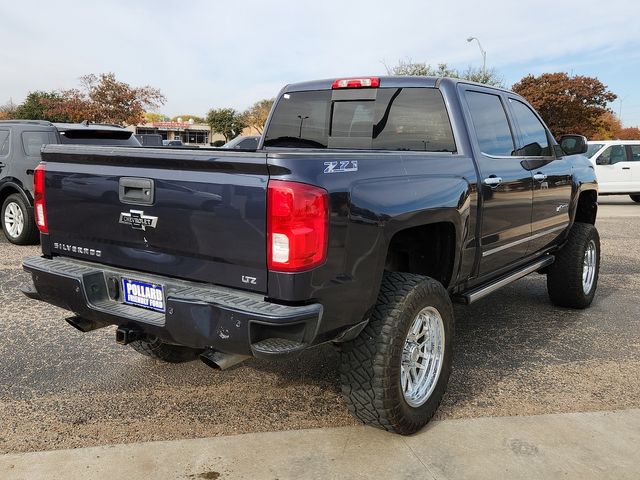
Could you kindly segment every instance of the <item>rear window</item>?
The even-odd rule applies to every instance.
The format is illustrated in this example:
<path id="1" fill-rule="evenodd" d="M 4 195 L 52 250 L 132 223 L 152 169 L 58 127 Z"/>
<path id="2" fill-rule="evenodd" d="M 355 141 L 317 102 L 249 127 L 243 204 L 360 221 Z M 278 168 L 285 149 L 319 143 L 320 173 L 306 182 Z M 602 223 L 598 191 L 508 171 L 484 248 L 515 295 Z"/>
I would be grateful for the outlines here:
<path id="1" fill-rule="evenodd" d="M 8 130 L 0 130 L 0 156 L 7 156 L 9 152 L 10 138 L 10 131 Z"/>
<path id="2" fill-rule="evenodd" d="M 66 144 L 82 144 L 105 145 L 140 146 L 140 142 L 135 137 L 131 131 L 125 130 L 117 130 L 83 129 L 73 130 L 68 130 L 60 131 L 61 143 Z"/>
<path id="3" fill-rule="evenodd" d="M 381 88 L 375 89 L 330 90 L 286 93 L 282 96 L 277 105 L 265 136 L 265 147 L 324 148 L 410 151 L 455 152 L 456 148 L 449 119 L 441 93 L 434 88 Z"/>

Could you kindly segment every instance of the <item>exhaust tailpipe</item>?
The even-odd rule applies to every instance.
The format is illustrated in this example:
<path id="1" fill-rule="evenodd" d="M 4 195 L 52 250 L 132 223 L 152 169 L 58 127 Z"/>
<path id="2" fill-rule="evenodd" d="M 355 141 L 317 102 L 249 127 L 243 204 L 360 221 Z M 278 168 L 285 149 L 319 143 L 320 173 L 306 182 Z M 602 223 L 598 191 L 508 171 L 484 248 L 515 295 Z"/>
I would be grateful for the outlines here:
<path id="1" fill-rule="evenodd" d="M 251 357 L 247 355 L 229 354 L 209 349 L 200 354 L 200 359 L 207 365 L 212 368 L 219 370 L 225 370 Z"/>
<path id="2" fill-rule="evenodd" d="M 78 316 L 73 316 L 65 319 L 69 324 L 78 330 L 84 333 L 101 328 L 106 327 L 107 324 L 91 320 L 86 319 Z"/>

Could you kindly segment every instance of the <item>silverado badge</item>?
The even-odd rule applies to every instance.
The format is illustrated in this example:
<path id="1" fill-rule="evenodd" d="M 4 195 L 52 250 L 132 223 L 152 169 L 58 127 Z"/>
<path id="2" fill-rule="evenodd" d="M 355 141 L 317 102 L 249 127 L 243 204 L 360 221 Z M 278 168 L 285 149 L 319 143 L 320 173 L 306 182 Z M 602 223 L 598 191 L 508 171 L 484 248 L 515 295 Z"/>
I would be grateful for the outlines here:
<path id="1" fill-rule="evenodd" d="M 134 229 L 144 231 L 148 228 L 155 228 L 157 224 L 158 217 L 153 216 L 145 215 L 143 211 L 139 210 L 131 210 L 128 212 L 121 212 L 120 216 L 119 223 L 129 225 Z"/>

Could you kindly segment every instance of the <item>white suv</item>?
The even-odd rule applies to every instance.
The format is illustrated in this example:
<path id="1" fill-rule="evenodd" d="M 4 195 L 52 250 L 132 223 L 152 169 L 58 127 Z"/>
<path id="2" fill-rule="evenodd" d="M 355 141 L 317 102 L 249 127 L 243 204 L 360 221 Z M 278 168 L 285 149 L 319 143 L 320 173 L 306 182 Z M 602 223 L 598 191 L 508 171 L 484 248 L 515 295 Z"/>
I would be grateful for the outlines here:
<path id="1" fill-rule="evenodd" d="M 634 141 L 617 140 L 613 141 L 588 141 L 588 150 L 586 154 L 594 164 L 599 186 L 599 195 L 628 194 L 633 201 L 640 203 L 640 140 Z"/>

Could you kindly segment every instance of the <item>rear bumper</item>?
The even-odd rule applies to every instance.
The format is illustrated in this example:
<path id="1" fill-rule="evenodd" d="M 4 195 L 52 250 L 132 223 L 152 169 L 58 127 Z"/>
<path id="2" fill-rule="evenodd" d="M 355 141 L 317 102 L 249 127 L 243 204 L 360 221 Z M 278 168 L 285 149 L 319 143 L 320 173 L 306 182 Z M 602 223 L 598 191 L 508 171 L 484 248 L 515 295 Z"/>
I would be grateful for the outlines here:
<path id="1" fill-rule="evenodd" d="M 32 275 L 33 288 L 24 290 L 25 295 L 71 311 L 77 316 L 90 321 L 112 324 L 134 330 L 143 335 L 155 336 L 169 343 L 196 348 L 211 348 L 218 351 L 260 357 L 271 357 L 301 350 L 314 343 L 319 330 L 323 310 L 320 304 L 300 306 L 285 306 L 265 301 L 263 295 L 110 267 L 63 257 L 52 258 L 33 257 L 24 260 L 23 268 Z M 166 299 L 166 314 L 125 304 L 121 300 L 120 284 L 123 277 L 163 285 Z"/>

